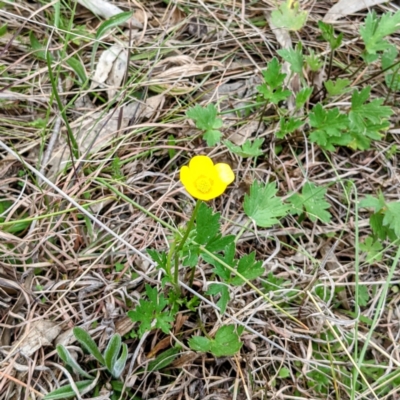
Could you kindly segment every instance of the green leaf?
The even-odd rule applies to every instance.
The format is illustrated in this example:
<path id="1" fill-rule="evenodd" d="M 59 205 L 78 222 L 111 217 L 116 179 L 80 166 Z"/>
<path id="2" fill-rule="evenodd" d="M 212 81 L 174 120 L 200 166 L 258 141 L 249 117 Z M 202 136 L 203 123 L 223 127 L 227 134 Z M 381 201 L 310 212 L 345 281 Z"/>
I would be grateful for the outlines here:
<path id="1" fill-rule="evenodd" d="M 199 244 L 206 244 L 219 233 L 220 227 L 219 221 L 220 217 L 220 213 L 213 213 L 213 210 L 209 207 L 203 202 L 202 202 L 198 210 L 196 218 L 196 234 L 195 241 Z"/>
<path id="2" fill-rule="evenodd" d="M 153 360 L 148 363 L 147 370 L 148 372 L 157 371 L 163 369 L 172 363 L 176 358 L 176 357 L 180 352 L 180 348 L 181 347 L 178 346 L 171 348 L 161 353 Z"/>
<path id="3" fill-rule="evenodd" d="M 290 64 L 290 68 L 293 73 L 298 73 L 301 77 L 303 74 L 303 66 L 304 62 L 302 50 L 302 46 L 299 44 L 297 45 L 296 45 L 295 49 L 290 48 L 286 48 L 278 50 L 277 51 L 278 54 L 286 61 Z"/>
<path id="4" fill-rule="evenodd" d="M 383 222 L 384 214 L 380 213 L 375 213 L 370 216 L 370 225 L 375 237 L 381 240 L 385 240 L 388 234 L 388 230 L 387 229 L 383 224 Z"/>
<path id="5" fill-rule="evenodd" d="M 255 261 L 255 252 L 253 252 L 244 256 L 240 259 L 238 264 L 237 271 L 245 278 L 249 280 L 255 279 L 261 276 L 266 270 L 262 267 L 262 261 Z M 244 282 L 242 278 L 238 276 L 232 277 L 231 283 L 234 285 L 242 285 Z"/>
<path id="6" fill-rule="evenodd" d="M 378 124 L 382 122 L 382 119 L 386 119 L 393 114 L 393 110 L 387 106 L 382 106 L 384 99 L 382 98 L 375 99 L 368 103 L 365 102 L 369 100 L 371 87 L 367 86 L 359 92 L 354 90 L 351 101 L 351 110 L 349 114 L 349 118 L 353 129 L 363 129 L 366 125 L 365 121 L 367 120 L 374 124 Z"/>
<path id="7" fill-rule="evenodd" d="M 265 83 L 269 88 L 274 89 L 281 87 L 284 83 L 284 78 L 285 80 L 286 75 L 285 73 L 281 73 L 281 66 L 277 58 L 275 56 L 267 65 L 266 69 L 262 71 Z"/>
<path id="8" fill-rule="evenodd" d="M 114 334 L 109 341 L 107 346 L 104 352 L 104 355 L 105 365 L 110 373 L 112 373 L 114 366 L 115 363 L 118 358 L 121 348 L 121 336 L 118 334 Z"/>
<path id="9" fill-rule="evenodd" d="M 81 83 L 87 82 L 87 78 L 85 69 L 78 58 L 74 56 L 73 56 L 71 57 L 70 57 L 66 60 L 67 64 L 71 67 L 79 79 Z"/>
<path id="10" fill-rule="evenodd" d="M 218 143 L 219 143 L 222 136 L 222 134 L 218 129 L 222 127 L 223 123 L 222 119 L 217 118 L 217 110 L 214 104 L 208 104 L 208 106 L 204 108 L 199 105 L 189 108 L 186 112 L 186 116 L 191 119 L 195 122 L 197 128 L 205 132 L 203 137 L 206 141 L 208 146 L 213 146 Z"/>
<path id="11" fill-rule="evenodd" d="M 323 63 L 321 60 L 320 56 L 315 54 L 315 52 L 311 49 L 307 51 L 309 51 L 309 55 L 306 55 L 305 57 L 305 61 L 308 66 L 312 72 L 316 72 L 320 70 L 323 65 Z"/>
<path id="12" fill-rule="evenodd" d="M 334 50 L 340 46 L 342 42 L 343 37 L 343 33 L 341 33 L 337 36 L 335 36 L 333 26 L 329 24 L 327 24 L 319 20 L 318 25 L 322 33 L 323 38 L 330 44 L 331 50 Z"/>
<path id="13" fill-rule="evenodd" d="M 290 375 L 290 370 L 288 368 L 284 367 L 280 369 L 278 375 L 280 378 L 285 379 L 289 377 Z"/>
<path id="14" fill-rule="evenodd" d="M 292 93 L 288 90 L 284 90 L 283 87 L 284 81 L 286 74 L 280 72 L 281 70 L 281 66 L 277 58 L 275 57 L 267 64 L 267 69 L 263 71 L 264 83 L 256 87 L 257 91 L 263 96 L 265 100 L 269 101 L 274 104 L 278 104 L 279 102 L 288 98 Z"/>
<path id="15" fill-rule="evenodd" d="M 209 252 L 216 253 L 225 250 L 227 246 L 233 244 L 235 240 L 235 236 L 233 235 L 229 235 L 225 236 L 217 235 L 211 240 L 207 243 L 206 248 Z"/>
<path id="16" fill-rule="evenodd" d="M 220 294 L 220 298 L 216 304 L 220 309 L 220 312 L 223 314 L 226 310 L 227 305 L 230 299 L 229 290 L 227 285 L 218 283 L 212 283 L 205 294 L 208 295 L 215 295 Z"/>
<path id="17" fill-rule="evenodd" d="M 250 188 L 250 195 L 245 194 L 244 205 L 244 210 L 247 216 L 253 220 L 259 227 L 270 227 L 279 222 L 279 219 L 286 216 L 290 207 L 284 203 L 280 198 L 276 196 L 277 191 L 275 182 L 264 185 L 255 181 Z"/>
<path id="18" fill-rule="evenodd" d="M 66 348 L 62 345 L 57 345 L 56 349 L 59 356 L 64 362 L 66 364 L 78 373 L 84 377 L 91 379 L 95 378 L 82 369 L 75 359 L 74 359 Z"/>
<path id="19" fill-rule="evenodd" d="M 362 208 L 372 208 L 376 212 L 380 211 L 385 205 L 385 200 L 383 197 L 382 193 L 380 193 L 377 198 L 370 195 L 368 195 L 363 199 L 360 202 L 359 207 Z"/>
<path id="20" fill-rule="evenodd" d="M 135 322 L 139 322 L 140 326 L 138 332 L 141 338 L 145 332 L 150 330 L 160 328 L 164 333 L 168 334 L 171 328 L 171 324 L 174 320 L 174 319 L 170 312 L 164 310 L 168 303 L 163 294 L 158 294 L 156 287 L 153 289 L 148 285 L 146 283 L 145 290 L 146 288 L 146 293 L 150 301 L 140 299 L 139 304 L 135 309 L 128 312 L 127 315 Z"/>
<path id="21" fill-rule="evenodd" d="M 366 307 L 370 299 L 370 297 L 368 292 L 368 288 L 364 285 L 359 285 L 358 290 L 358 302 L 361 307 Z"/>
<path id="22" fill-rule="evenodd" d="M 5 24 L 1 26 L 0 29 L 0 37 L 4 36 L 7 33 L 8 25 L 9 24 Z"/>
<path id="23" fill-rule="evenodd" d="M 313 91 L 313 88 L 309 87 L 303 87 L 296 95 L 296 109 L 301 109 L 308 100 L 310 97 Z"/>
<path id="24" fill-rule="evenodd" d="M 383 248 L 382 244 L 378 241 L 374 241 L 374 237 L 368 236 L 364 241 L 364 242 L 359 245 L 361 250 L 367 253 L 366 262 L 370 264 L 381 261 L 382 259 L 382 252 Z"/>
<path id="25" fill-rule="evenodd" d="M 113 364 L 113 368 L 111 372 L 111 373 L 115 378 L 119 378 L 123 371 L 125 367 L 128 355 L 128 348 L 127 346 L 124 342 L 122 345 L 122 352 L 120 358 Z"/>
<path id="26" fill-rule="evenodd" d="M 374 56 L 377 52 L 386 50 L 392 45 L 384 38 L 394 33 L 400 29 L 400 10 L 394 14 L 390 13 L 385 13 L 379 18 L 374 11 L 369 13 L 366 18 L 364 26 L 360 28 L 360 34 L 364 42 L 366 55 L 370 55 Z M 374 60 L 374 57 L 369 58 L 365 57 L 367 62 Z"/>
<path id="27" fill-rule="evenodd" d="M 226 325 L 219 328 L 215 336 L 215 339 L 211 341 L 211 346 L 210 351 L 214 356 L 218 357 L 227 356 L 231 356 L 235 354 L 239 351 L 243 344 L 240 342 L 239 335 L 235 331 L 235 326 L 231 325 Z"/>
<path id="28" fill-rule="evenodd" d="M 302 187 L 302 193 L 300 194 L 296 193 L 287 200 L 292 204 L 292 213 L 299 215 L 306 211 L 310 220 L 314 222 L 318 219 L 326 223 L 330 222 L 331 214 L 326 210 L 330 208 L 330 204 L 325 200 L 325 195 L 327 190 L 323 187 L 318 187 L 312 183 L 308 182 Z"/>
<path id="29" fill-rule="evenodd" d="M 69 398 L 75 397 L 76 395 L 71 386 L 72 385 L 65 385 L 49 393 L 43 397 L 43 400 L 63 400 Z M 82 393 L 86 388 L 90 387 L 93 382 L 93 380 L 85 380 L 83 381 L 75 382 L 75 384 L 78 389 L 79 393 Z"/>
<path id="30" fill-rule="evenodd" d="M 31 47 L 34 52 L 33 54 L 39 59 L 44 60 L 48 59 L 47 58 L 47 53 L 46 46 L 42 45 L 37 39 L 34 34 L 32 30 L 29 34 L 29 38 Z M 49 55 L 51 60 L 53 60 L 53 58 L 50 53 Z"/>
<path id="31" fill-rule="evenodd" d="M 289 119 L 287 119 L 281 116 L 280 121 L 280 130 L 276 132 L 275 136 L 279 139 L 283 139 L 287 134 L 290 134 L 301 128 L 304 124 L 304 123 L 305 122 L 298 118 L 293 117 L 289 117 Z"/>
<path id="32" fill-rule="evenodd" d="M 308 13 L 305 11 L 299 11 L 299 1 L 288 0 L 279 6 L 278 10 L 274 10 L 271 14 L 271 19 L 274 25 L 279 28 L 283 28 L 289 30 L 300 30 L 305 24 L 307 19 Z"/>
<path id="33" fill-rule="evenodd" d="M 215 267 L 213 271 L 222 279 L 225 281 L 229 281 L 231 273 L 222 263 L 223 262 L 233 268 L 235 267 L 236 263 L 234 259 L 236 247 L 235 249 L 235 244 L 236 243 L 232 242 L 228 244 L 224 250 L 224 256 L 216 255 L 217 260 L 210 256 L 206 253 L 202 253 L 202 257 L 206 262 Z M 219 260 L 222 262 L 217 261 Z"/>
<path id="34" fill-rule="evenodd" d="M 345 130 L 348 129 L 350 123 L 347 115 L 341 113 L 337 107 L 326 111 L 319 102 L 309 114 L 309 119 L 310 125 L 313 129 L 310 135 L 310 140 L 316 143 L 323 148 L 327 150 L 334 151 L 335 149 L 334 144 L 340 144 L 344 145 L 349 143 L 351 140 L 351 136 L 345 134 Z"/>
<path id="35" fill-rule="evenodd" d="M 349 79 L 340 79 L 340 78 L 335 81 L 329 80 L 323 83 L 329 95 L 334 96 L 338 96 L 343 94 L 347 92 L 349 89 L 347 88 L 351 82 L 350 81 Z"/>
<path id="36" fill-rule="evenodd" d="M 235 145 L 228 140 L 222 141 L 228 148 L 231 152 L 238 155 L 243 158 L 256 157 L 261 156 L 264 152 L 260 149 L 265 139 L 257 138 L 252 142 L 248 139 L 240 146 Z"/>
<path id="37" fill-rule="evenodd" d="M 399 237 L 400 239 L 400 202 L 391 202 L 386 204 L 387 209 L 386 210 L 384 214 L 383 223 L 383 225 L 388 227 L 393 230 L 398 239 Z"/>
<path id="38" fill-rule="evenodd" d="M 100 39 L 101 37 L 105 35 L 106 32 L 113 28 L 123 24 L 129 20 L 132 16 L 133 12 L 129 11 L 131 12 L 122 12 L 111 17 L 106 21 L 105 21 L 101 24 L 97 30 L 96 35 L 96 39 Z"/>
<path id="39" fill-rule="evenodd" d="M 265 282 L 261 282 L 266 292 L 273 292 L 282 289 L 285 279 L 276 277 L 272 272 L 269 272 L 269 273 Z"/>
<path id="40" fill-rule="evenodd" d="M 103 365 L 105 365 L 105 361 L 96 344 L 89 334 L 83 329 L 79 327 L 75 327 L 73 330 L 74 335 L 78 342 L 93 356 L 97 359 L 97 361 Z"/>
<path id="41" fill-rule="evenodd" d="M 205 352 L 209 352 L 211 348 L 211 342 L 208 338 L 199 336 L 192 336 L 188 341 L 189 346 L 192 350 L 196 351 Z"/>
<path id="42" fill-rule="evenodd" d="M 239 351 L 242 345 L 239 339 L 239 336 L 237 332 L 235 332 L 235 328 L 232 324 L 219 328 L 216 334 L 214 339 L 209 339 L 205 337 L 196 336 L 192 336 L 189 340 L 189 345 L 192 350 L 204 352 L 211 352 L 215 357 L 229 356 L 233 355 Z"/>
<path id="43" fill-rule="evenodd" d="M 157 268 L 165 270 L 166 269 L 167 259 L 167 253 L 165 252 L 159 252 L 153 249 L 147 249 L 147 252 L 150 256 L 153 261 L 156 262 L 157 266 Z"/>

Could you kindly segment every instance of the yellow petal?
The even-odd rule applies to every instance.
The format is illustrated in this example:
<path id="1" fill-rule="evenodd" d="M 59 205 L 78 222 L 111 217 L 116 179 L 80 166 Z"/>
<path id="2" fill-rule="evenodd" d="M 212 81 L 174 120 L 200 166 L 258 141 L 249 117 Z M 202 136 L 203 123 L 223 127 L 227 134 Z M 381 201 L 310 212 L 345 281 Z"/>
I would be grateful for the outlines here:
<path id="1" fill-rule="evenodd" d="M 226 185 L 228 185 L 234 181 L 235 177 L 234 173 L 229 165 L 224 163 L 219 163 L 215 165 L 215 168 L 222 182 Z"/>
<path id="2" fill-rule="evenodd" d="M 207 171 L 213 168 L 214 165 L 212 161 L 208 156 L 200 155 L 199 156 L 195 156 L 190 160 L 189 167 L 192 173 L 196 173 L 196 176 L 199 172 L 204 174 L 206 170 Z"/>

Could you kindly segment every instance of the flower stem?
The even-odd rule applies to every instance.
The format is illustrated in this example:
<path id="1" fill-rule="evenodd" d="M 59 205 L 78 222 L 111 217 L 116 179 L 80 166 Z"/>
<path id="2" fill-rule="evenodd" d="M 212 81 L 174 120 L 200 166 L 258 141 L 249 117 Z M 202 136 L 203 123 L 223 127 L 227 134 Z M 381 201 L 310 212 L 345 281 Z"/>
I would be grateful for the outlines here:
<path id="1" fill-rule="evenodd" d="M 197 200 L 195 207 L 192 213 L 192 215 L 187 225 L 187 226 L 186 230 L 175 251 L 175 261 L 174 278 L 174 282 L 177 292 L 180 293 L 180 289 L 178 284 L 179 272 L 179 254 L 183 247 L 192 229 L 197 213 L 201 203 L 201 200 Z"/>

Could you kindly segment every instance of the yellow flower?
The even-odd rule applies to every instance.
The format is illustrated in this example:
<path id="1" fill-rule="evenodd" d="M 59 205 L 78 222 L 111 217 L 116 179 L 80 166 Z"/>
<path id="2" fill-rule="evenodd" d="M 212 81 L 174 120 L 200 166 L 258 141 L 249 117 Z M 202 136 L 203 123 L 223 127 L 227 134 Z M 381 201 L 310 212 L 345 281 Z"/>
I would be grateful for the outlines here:
<path id="1" fill-rule="evenodd" d="M 200 155 L 192 158 L 188 166 L 183 166 L 180 171 L 180 180 L 186 189 L 194 198 L 207 201 L 215 198 L 221 195 L 229 184 L 233 182 L 235 176 L 231 168 L 228 164 L 220 163 L 214 165 L 212 161 L 209 157 Z"/>

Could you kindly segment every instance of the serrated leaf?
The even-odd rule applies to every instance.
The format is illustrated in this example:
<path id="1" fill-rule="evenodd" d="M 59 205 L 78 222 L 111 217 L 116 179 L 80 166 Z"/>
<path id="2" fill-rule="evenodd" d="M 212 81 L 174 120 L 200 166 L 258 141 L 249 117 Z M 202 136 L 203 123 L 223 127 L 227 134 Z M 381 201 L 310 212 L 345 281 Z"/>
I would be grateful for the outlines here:
<path id="1" fill-rule="evenodd" d="M 308 100 L 310 97 L 313 91 L 313 88 L 309 87 L 303 87 L 296 95 L 296 109 L 301 109 Z"/>
<path id="2" fill-rule="evenodd" d="M 347 115 L 341 113 L 337 107 L 326 111 L 319 102 L 309 114 L 309 118 L 310 126 L 313 128 L 310 135 L 310 140 L 316 143 L 323 148 L 332 151 L 336 148 L 332 145 L 336 143 L 347 144 L 351 141 L 351 136 L 345 134 L 346 129 L 348 129 L 350 123 Z"/>
<path id="3" fill-rule="evenodd" d="M 278 60 L 275 56 L 267 65 L 267 69 L 263 71 L 264 83 L 256 87 L 257 91 L 263 96 L 265 100 L 269 101 L 274 104 L 277 104 L 281 101 L 286 99 L 290 96 L 291 92 L 283 89 L 284 80 L 286 76 L 286 74 L 280 72 L 281 70 L 281 66 Z"/>
<path id="4" fill-rule="evenodd" d="M 386 40 L 384 38 L 394 33 L 400 29 L 400 11 L 398 11 L 394 14 L 390 13 L 385 13 L 380 17 L 374 12 L 368 14 L 365 20 L 365 25 L 360 28 L 360 34 L 364 42 L 367 55 L 375 55 L 378 51 L 383 51 L 390 47 L 390 43 Z"/>
<path id="5" fill-rule="evenodd" d="M 160 268 L 165 270 L 167 262 L 167 256 L 166 252 L 159 252 L 153 249 L 147 249 L 147 252 L 150 256 L 153 261 L 156 262 L 157 266 L 157 268 Z"/>
<path id="6" fill-rule="evenodd" d="M 198 210 L 196 218 L 196 232 L 195 241 L 199 244 L 205 245 L 206 244 L 219 233 L 220 227 L 219 221 L 220 219 L 220 213 L 213 213 L 213 210 L 209 207 L 203 202 L 202 202 Z"/>
<path id="7" fill-rule="evenodd" d="M 289 119 L 282 117 L 281 116 L 280 121 L 280 130 L 276 133 L 276 137 L 280 139 L 282 139 L 288 134 L 290 134 L 294 132 L 304 125 L 304 121 L 298 118 L 293 117 L 289 117 Z"/>
<path id="8" fill-rule="evenodd" d="M 235 267 L 236 263 L 234 259 L 236 247 L 235 249 L 235 242 L 231 242 L 224 250 L 225 255 L 215 255 L 215 258 L 210 256 L 208 253 L 203 253 L 201 254 L 204 261 L 215 267 L 213 270 L 222 280 L 227 281 L 229 280 L 231 274 L 229 270 L 222 263 L 222 262 L 228 265 L 233 268 Z"/>
<path id="9" fill-rule="evenodd" d="M 349 118 L 353 129 L 362 129 L 366 126 L 365 120 L 367 120 L 374 124 L 378 124 L 382 122 L 382 119 L 386 119 L 392 115 L 393 111 L 389 106 L 382 106 L 384 100 L 383 98 L 375 99 L 367 103 L 366 102 L 370 97 L 371 86 L 367 86 L 359 92 L 354 90 L 351 101 L 351 110 L 349 114 Z"/>
<path id="10" fill-rule="evenodd" d="M 227 246 L 231 245 L 235 240 L 235 236 L 233 235 L 229 235 L 225 236 L 217 235 L 211 240 L 209 242 L 205 247 L 209 252 L 216 253 L 225 250 Z"/>
<path id="11" fill-rule="evenodd" d="M 219 143 L 220 143 L 222 135 L 222 134 L 223 133 L 218 130 L 209 130 L 204 132 L 203 139 L 208 143 L 206 144 L 210 147 L 214 146 Z"/>
<path id="12" fill-rule="evenodd" d="M 269 88 L 274 89 L 281 87 L 284 83 L 284 80 L 286 76 L 286 74 L 281 72 L 281 66 L 278 59 L 275 56 L 267 65 L 266 69 L 262 71 L 264 81 L 268 86 Z"/>
<path id="13" fill-rule="evenodd" d="M 276 196 L 277 191 L 275 182 L 264 185 L 255 181 L 250 188 L 250 195 L 245 194 L 244 205 L 244 210 L 247 216 L 253 220 L 259 227 L 270 227 L 279 222 L 279 218 L 286 216 L 290 207 L 284 203 L 280 198 Z"/>
<path id="14" fill-rule="evenodd" d="M 208 338 L 199 336 L 192 336 L 188 341 L 189 346 L 192 350 L 196 351 L 205 352 L 209 352 L 211 348 L 211 342 Z"/>
<path id="15" fill-rule="evenodd" d="M 358 290 L 358 304 L 362 307 L 363 307 L 367 306 L 368 302 L 369 302 L 370 298 L 368 291 L 368 288 L 364 285 L 359 285 Z"/>
<path id="16" fill-rule="evenodd" d="M 303 65 L 304 61 L 303 56 L 302 49 L 301 45 L 296 45 L 296 49 L 290 48 L 286 48 L 278 50 L 277 51 L 278 54 L 286 61 L 290 64 L 290 68 L 293 73 L 297 73 L 300 75 L 304 74 L 303 73 Z"/>
<path id="17" fill-rule="evenodd" d="M 341 33 L 337 36 L 335 36 L 334 31 L 334 29 L 332 25 L 320 21 L 319 20 L 318 25 L 322 33 L 323 38 L 330 44 L 331 50 L 334 50 L 340 46 L 342 42 L 343 37 L 343 33 Z"/>
<path id="18" fill-rule="evenodd" d="M 220 298 L 217 302 L 216 305 L 220 308 L 220 312 L 223 314 L 226 310 L 227 305 L 230 299 L 229 290 L 227 285 L 218 283 L 214 283 L 209 286 L 209 287 L 206 293 L 208 295 L 215 295 L 220 294 Z"/>
<path id="19" fill-rule="evenodd" d="M 49 393 L 43 397 L 43 400 L 62 400 L 70 398 L 77 396 L 76 395 L 71 386 L 72 385 L 65 385 Z M 81 393 L 93 383 L 93 380 L 85 380 L 83 381 L 75 382 L 76 387 L 77 387 L 79 392 Z"/>
<path id="20" fill-rule="evenodd" d="M 105 361 L 96 344 L 89 334 L 83 329 L 79 327 L 75 327 L 73 330 L 74 335 L 77 340 L 85 349 L 86 350 L 97 359 L 97 361 L 103 365 L 105 365 Z"/>
<path id="21" fill-rule="evenodd" d="M 145 287 L 146 293 L 150 301 L 140 299 L 138 304 L 134 310 L 129 311 L 127 314 L 132 321 L 141 323 L 138 332 L 141 338 L 145 332 L 150 330 L 159 328 L 165 333 L 169 333 L 172 323 L 174 319 L 169 311 L 164 311 L 165 308 L 168 302 L 167 301 L 162 293 L 158 293 L 156 288 L 151 288 L 151 286 L 146 284 Z"/>
<path id="22" fill-rule="evenodd" d="M 257 138 L 252 142 L 248 139 L 240 146 L 235 145 L 231 142 L 229 140 L 225 140 L 224 143 L 232 153 L 236 154 L 243 158 L 256 157 L 261 156 L 264 152 L 260 149 L 265 139 Z"/>
<path id="23" fill-rule="evenodd" d="M 199 105 L 189 108 L 186 112 L 186 116 L 191 119 L 195 122 L 197 128 L 205 132 L 203 137 L 207 142 L 207 146 L 213 146 L 218 143 L 219 143 L 222 136 L 222 134 L 218 129 L 222 127 L 223 123 L 222 119 L 216 117 L 218 112 L 214 104 L 209 103 L 206 108 Z"/>
<path id="24" fill-rule="evenodd" d="M 262 267 L 262 261 L 255 261 L 255 252 L 253 252 L 244 256 L 239 260 L 237 270 L 243 277 L 249 280 L 255 279 L 261 276 L 266 270 Z M 242 285 L 244 282 L 242 278 L 236 275 L 230 282 L 234 285 Z"/>
<path id="25" fill-rule="evenodd" d="M 113 369 L 115 363 L 118 358 L 121 348 L 121 336 L 118 334 L 114 334 L 109 341 L 107 346 L 104 352 L 104 356 L 105 364 L 109 372 L 112 373 Z"/>
<path id="26" fill-rule="evenodd" d="M 335 81 L 329 80 L 323 83 L 329 95 L 334 96 L 338 96 L 347 92 L 350 81 L 349 79 L 340 79 L 340 78 Z"/>
<path id="27" fill-rule="evenodd" d="M 235 354 L 239 351 L 243 344 L 240 342 L 239 335 L 235 331 L 235 327 L 232 325 L 227 325 L 220 328 L 215 335 L 215 339 L 211 341 L 211 346 L 210 351 L 214 356 L 218 357 L 227 356 L 231 356 Z"/>
<path id="28" fill-rule="evenodd" d="M 378 198 L 368 195 L 363 199 L 360 202 L 359 207 L 362 208 L 372 208 L 376 212 L 380 211 L 385 205 L 384 197 L 380 194 Z"/>
<path id="29" fill-rule="evenodd" d="M 308 182 L 302 187 L 302 193 L 300 194 L 296 193 L 287 200 L 292 204 L 292 214 L 302 214 L 305 210 L 307 214 L 311 221 L 315 222 L 318 218 L 323 222 L 330 223 L 331 215 L 327 210 L 331 206 L 325 199 L 325 195 L 327 190 L 323 187 L 318 187 L 312 183 Z"/>
<path id="30" fill-rule="evenodd" d="M 197 128 L 204 131 L 208 131 L 222 127 L 222 120 L 216 116 L 218 112 L 214 104 L 211 103 L 206 106 L 208 107 L 203 107 L 199 105 L 195 105 L 194 107 L 189 108 L 186 112 L 186 116 L 191 119 L 195 122 Z"/>
<path id="31" fill-rule="evenodd" d="M 84 377 L 91 379 L 95 378 L 82 369 L 75 359 L 74 359 L 64 345 L 57 345 L 56 349 L 59 356 L 64 362 L 66 364 L 78 373 Z"/>
<path id="32" fill-rule="evenodd" d="M 367 253 L 366 262 L 370 264 L 381 261 L 382 259 L 382 252 L 383 248 L 382 244 L 378 241 L 374 241 L 374 239 L 370 236 L 368 236 L 363 242 L 359 244 L 361 250 Z"/>
<path id="33" fill-rule="evenodd" d="M 398 239 L 399 237 L 400 239 L 400 202 L 391 202 L 386 204 L 387 209 L 385 211 L 383 220 L 383 224 L 393 230 Z"/>
<path id="34" fill-rule="evenodd" d="M 308 13 L 305 11 L 299 11 L 299 1 L 288 0 L 279 6 L 278 10 L 274 10 L 271 14 L 271 20 L 275 26 L 279 28 L 283 28 L 289 30 L 300 30 L 305 24 L 307 19 Z"/>

